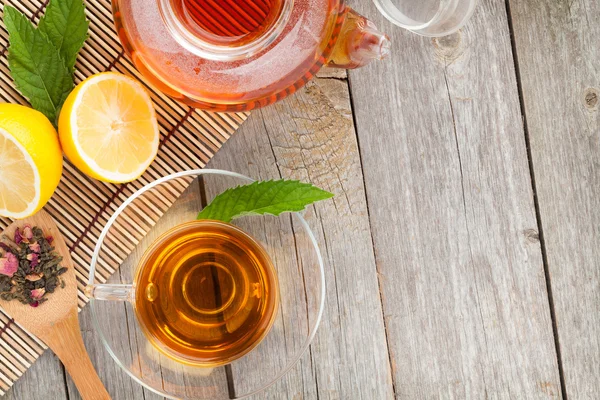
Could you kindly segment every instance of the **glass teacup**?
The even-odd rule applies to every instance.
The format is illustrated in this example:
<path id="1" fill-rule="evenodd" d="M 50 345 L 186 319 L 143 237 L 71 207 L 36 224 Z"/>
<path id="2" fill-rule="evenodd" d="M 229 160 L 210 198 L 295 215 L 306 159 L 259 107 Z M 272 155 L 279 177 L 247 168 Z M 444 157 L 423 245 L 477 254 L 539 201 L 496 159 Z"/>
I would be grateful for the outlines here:
<path id="1" fill-rule="evenodd" d="M 451 34 L 459 30 L 469 19 L 472 15 L 477 5 L 477 0 L 373 0 L 380 12 L 389 20 L 396 25 L 413 32 L 421 35 L 433 37 L 439 37 Z"/>
<path id="2" fill-rule="evenodd" d="M 102 232 L 93 256 L 88 288 L 93 321 L 107 351 L 122 369 L 138 382 L 157 393 L 171 398 L 200 399 L 238 399 L 254 394 L 273 384 L 298 362 L 310 344 L 321 318 L 324 299 L 324 278 L 322 262 L 314 236 L 302 216 L 294 213 L 280 216 L 250 217 L 237 220 L 231 225 L 215 221 L 194 221 L 202 206 L 196 183 L 178 199 L 176 207 L 165 214 L 138 245 L 126 232 L 150 224 L 158 202 L 171 198 L 197 176 L 208 200 L 226 189 L 251 182 L 250 178 L 230 172 L 213 170 L 194 170 L 171 175 L 146 186 L 127 199 L 108 221 Z M 152 309 L 169 313 L 176 304 L 190 310 L 181 318 L 192 317 L 197 324 L 194 330 L 184 327 L 196 341 L 190 340 L 187 348 L 173 352 L 173 346 L 164 346 L 165 340 L 157 336 L 157 326 L 169 334 L 169 323 L 153 325 L 157 317 L 145 318 L 142 311 Z M 155 280 L 148 275 L 160 254 L 195 254 L 191 249 L 205 248 L 206 243 L 214 251 L 194 256 L 191 266 L 179 275 L 170 270 Z M 109 274 L 111 263 L 123 250 L 134 250 L 108 282 L 104 283 Z M 231 340 L 240 346 L 228 354 L 220 341 L 224 333 L 242 332 Z M 164 249 L 186 234 L 201 238 L 206 242 L 182 242 L 181 251 Z M 249 273 L 239 274 L 230 266 L 237 260 Z M 241 248 L 255 261 L 242 262 L 242 256 L 235 251 Z M 253 274 L 251 265 L 263 267 L 262 273 Z M 252 311 L 263 310 L 260 318 L 251 319 Z M 236 254 L 232 257 L 218 258 L 228 254 Z M 215 234 L 221 241 L 215 245 Z M 174 340 L 187 341 L 175 335 Z"/>

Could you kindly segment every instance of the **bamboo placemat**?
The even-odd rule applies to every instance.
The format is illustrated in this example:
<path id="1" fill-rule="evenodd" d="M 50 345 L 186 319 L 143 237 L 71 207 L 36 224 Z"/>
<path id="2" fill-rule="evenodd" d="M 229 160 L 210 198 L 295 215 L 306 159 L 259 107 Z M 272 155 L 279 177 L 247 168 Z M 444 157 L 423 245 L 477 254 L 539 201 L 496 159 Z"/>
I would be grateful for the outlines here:
<path id="1" fill-rule="evenodd" d="M 63 177 L 57 190 L 45 209 L 56 221 L 67 242 L 76 265 L 79 293 L 79 306 L 83 307 L 88 302 L 82 291 L 87 281 L 88 269 L 95 244 L 103 226 L 111 215 L 125 199 L 144 185 L 165 175 L 183 170 L 203 167 L 221 146 L 247 117 L 247 113 L 227 114 L 217 114 L 196 110 L 172 100 L 148 85 L 135 69 L 122 49 L 114 28 L 110 0 L 86 0 L 87 14 L 90 21 L 90 36 L 79 57 L 75 75 L 77 83 L 93 73 L 110 70 L 133 76 L 146 85 L 154 102 L 161 131 L 159 155 L 147 172 L 138 180 L 129 184 L 115 185 L 96 181 L 82 174 L 71 164 L 65 160 Z M 8 315 L 0 311 L 0 395 L 4 394 L 44 351 L 46 345 L 14 323 Z M 7 66 L 8 35 L 3 25 L 0 31 L 0 102 L 6 102 L 27 104 L 15 89 Z M 37 23 L 48 1 L 30 0 L 9 0 L 11 4 Z M 113 257 L 103 270 L 107 279 L 134 248 L 115 248 Z M 154 223 L 130 221 L 133 229 L 127 230 L 127 235 L 135 235 L 138 242 Z M 150 220 L 155 223 L 178 197 L 174 196 L 161 200 Z M 0 231 L 12 221 L 0 217 Z M 177 196 L 186 190 L 182 184 L 173 188 Z"/>

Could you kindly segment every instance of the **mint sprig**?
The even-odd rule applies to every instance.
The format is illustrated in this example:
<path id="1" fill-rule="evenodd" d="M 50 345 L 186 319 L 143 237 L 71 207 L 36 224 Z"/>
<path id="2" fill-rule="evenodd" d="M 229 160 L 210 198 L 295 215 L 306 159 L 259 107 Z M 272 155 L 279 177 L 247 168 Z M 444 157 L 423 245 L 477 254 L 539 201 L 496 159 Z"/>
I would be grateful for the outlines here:
<path id="1" fill-rule="evenodd" d="M 198 214 L 198 219 L 209 219 L 230 222 L 236 218 L 252 215 L 263 215 L 267 214 L 277 216 L 285 212 L 296 212 L 304 210 L 306 206 L 318 201 L 332 198 L 333 194 L 312 185 L 293 180 L 272 180 L 270 181 L 258 181 L 250 184 L 229 189 L 219 195 Z"/>
<path id="2" fill-rule="evenodd" d="M 70 72 L 72 73 L 76 62 L 77 56 L 88 36 L 89 21 L 86 19 L 84 3 L 80 0 L 53 0 L 49 4 L 44 15 L 40 20 L 38 27 L 39 30 L 46 34 L 60 54 Z"/>
<path id="3" fill-rule="evenodd" d="M 4 12 L 4 21 L 8 30 L 10 45 L 8 55 L 8 60 L 11 74 L 17 88 L 30 102 L 33 107 L 48 117 L 51 121 L 55 121 L 60 107 L 73 87 L 73 80 L 62 58 L 46 35 L 34 28 L 28 19 L 13 7 L 5 5 Z"/>
<path id="4" fill-rule="evenodd" d="M 74 88 L 73 69 L 77 55 L 87 37 L 88 22 L 85 16 L 85 8 L 82 0 L 50 0 L 45 15 L 41 18 L 39 27 L 34 27 L 29 19 L 15 8 L 8 5 L 4 5 L 4 22 L 9 34 L 8 65 L 17 89 L 31 103 L 32 107 L 41 112 L 55 125 L 60 110 L 69 93 Z"/>

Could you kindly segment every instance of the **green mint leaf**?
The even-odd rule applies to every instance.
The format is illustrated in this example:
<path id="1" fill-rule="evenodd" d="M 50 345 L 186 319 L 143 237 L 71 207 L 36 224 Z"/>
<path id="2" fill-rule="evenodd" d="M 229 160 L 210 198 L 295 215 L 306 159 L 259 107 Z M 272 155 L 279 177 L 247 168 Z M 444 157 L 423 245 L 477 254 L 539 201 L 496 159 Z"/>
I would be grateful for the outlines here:
<path id="1" fill-rule="evenodd" d="M 318 201 L 332 198 L 332 194 L 312 185 L 292 180 L 277 180 L 273 181 L 259 181 L 227 190 L 219 195 L 199 213 L 197 219 L 209 219 L 227 222 L 239 217 L 251 215 L 263 215 L 268 214 L 277 216 L 284 212 L 295 212 L 302 211 L 306 206 Z"/>
<path id="2" fill-rule="evenodd" d="M 89 22 L 86 18 L 85 11 L 85 6 L 82 0 L 51 0 L 48 5 L 44 15 L 40 20 L 38 27 L 51 41 L 62 56 L 69 71 L 73 72 L 77 56 L 88 36 L 88 32 Z"/>
<path id="3" fill-rule="evenodd" d="M 46 35 L 39 30 L 34 28 L 30 21 L 12 6 L 4 6 L 4 21 L 9 34 L 9 41 L 8 60 L 10 71 L 17 88 L 29 101 L 33 107 L 47 116 L 51 122 L 55 123 L 60 108 L 73 87 L 73 79 L 58 51 Z"/>

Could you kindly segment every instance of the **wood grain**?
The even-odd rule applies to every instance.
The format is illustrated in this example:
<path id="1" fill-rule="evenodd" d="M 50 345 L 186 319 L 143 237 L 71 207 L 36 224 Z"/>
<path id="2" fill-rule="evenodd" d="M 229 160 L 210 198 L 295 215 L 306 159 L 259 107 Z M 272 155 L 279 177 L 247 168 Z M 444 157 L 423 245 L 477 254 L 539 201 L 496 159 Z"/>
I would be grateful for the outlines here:
<path id="1" fill-rule="evenodd" d="M 110 400 L 111 398 L 105 388 L 96 371 L 90 359 L 86 349 L 80 332 L 77 307 L 73 306 L 67 318 L 63 318 L 54 325 L 55 329 L 55 334 L 44 339 L 48 345 L 59 357 L 70 377 L 76 386 L 79 394 L 84 400 Z"/>
<path id="2" fill-rule="evenodd" d="M 420 37 L 395 28 L 381 18 L 373 19 L 392 36 L 392 58 L 349 73 L 350 84 L 362 158 L 396 392 L 399 398 L 544 398 L 560 395 L 560 384 L 541 252 L 538 234 L 506 14 L 503 2 L 483 0 L 466 27 L 453 36 L 437 39 Z M 370 2 L 350 2 L 360 11 L 374 18 L 378 14 Z"/>
<path id="3" fill-rule="evenodd" d="M 594 0 L 575 1 L 509 1 L 522 88 L 524 107 L 537 195 L 555 311 L 558 337 L 564 374 L 565 391 L 570 399 L 597 398 L 600 391 L 600 252 L 600 142 L 599 96 L 600 82 L 600 27 L 597 22 L 600 16 L 600 4 Z"/>
<path id="4" fill-rule="evenodd" d="M 347 81 L 333 78 L 313 81 L 303 90 L 279 104 L 255 112 L 210 163 L 208 167 L 228 169 L 248 175 L 256 179 L 292 178 L 310 182 L 336 194 L 333 200 L 319 203 L 308 209 L 305 216 L 316 235 L 325 260 L 327 290 L 325 314 L 320 328 L 310 350 L 296 369 L 286 375 L 281 381 L 259 398 L 288 399 L 391 399 L 393 395 L 385 335 L 360 162 L 350 106 Z M 279 240 L 275 234 L 270 240 Z"/>

